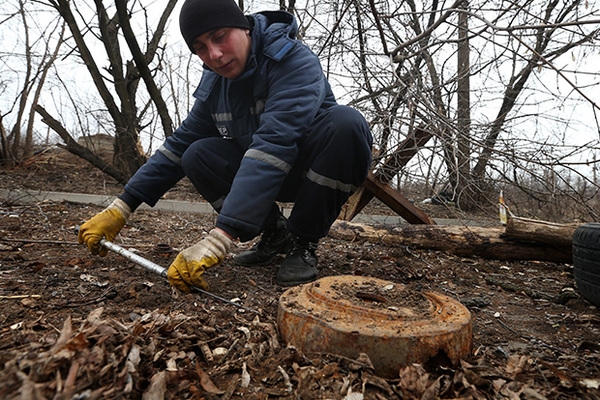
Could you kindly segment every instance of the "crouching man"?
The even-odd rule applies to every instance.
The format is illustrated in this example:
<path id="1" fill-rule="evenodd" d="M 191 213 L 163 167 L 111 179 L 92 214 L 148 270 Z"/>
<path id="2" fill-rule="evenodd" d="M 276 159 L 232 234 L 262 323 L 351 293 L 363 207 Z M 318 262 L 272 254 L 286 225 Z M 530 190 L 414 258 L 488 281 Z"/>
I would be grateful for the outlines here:
<path id="1" fill-rule="evenodd" d="M 112 241 L 135 209 L 143 203 L 152 206 L 183 177 L 187 176 L 201 195 L 218 213 L 215 226 L 202 241 L 180 252 L 167 271 L 170 284 L 183 291 L 189 291 L 191 284 L 207 290 L 203 274 L 205 270 L 222 262 L 236 241 L 248 241 L 261 234 L 260 239 L 252 248 L 233 257 L 235 263 L 246 266 L 269 264 L 277 254 L 287 254 L 277 272 L 276 282 L 284 287 L 314 281 L 318 275 L 316 250 L 319 240 L 327 234 L 349 196 L 363 183 L 370 165 L 372 138 L 368 124 L 359 112 L 346 106 L 338 105 L 316 55 L 296 38 L 297 25 L 293 15 L 282 11 L 263 12 L 246 17 L 233 0 L 187 0 L 182 7 L 179 20 L 181 33 L 190 50 L 203 61 L 204 69 L 200 83 L 194 94 L 195 104 L 181 125 L 127 183 L 122 194 L 107 208 L 83 224 L 79 233 L 79 241 L 86 244 L 92 254 L 107 254 L 99 243 L 102 238 Z M 276 202 L 290 202 L 294 205 L 288 219 L 284 218 Z"/>

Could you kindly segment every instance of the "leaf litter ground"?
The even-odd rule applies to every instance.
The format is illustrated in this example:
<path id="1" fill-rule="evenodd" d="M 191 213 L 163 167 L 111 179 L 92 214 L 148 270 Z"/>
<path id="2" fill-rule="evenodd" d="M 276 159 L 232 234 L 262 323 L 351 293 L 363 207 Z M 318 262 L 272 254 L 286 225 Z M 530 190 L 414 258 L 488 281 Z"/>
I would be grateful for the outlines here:
<path id="1" fill-rule="evenodd" d="M 402 284 L 411 292 L 436 291 L 461 301 L 472 312 L 474 343 L 471 355 L 456 366 L 439 364 L 413 365 L 400 369 L 396 379 L 383 379 L 375 374 L 364 357 L 353 359 L 334 354 L 304 354 L 280 341 L 276 318 L 279 298 L 285 289 L 274 283 L 277 260 L 271 265 L 253 268 L 236 266 L 230 259 L 206 273 L 213 293 L 260 312 L 251 313 L 203 295 L 177 293 L 163 279 L 113 253 L 103 258 L 90 256 L 77 242 L 73 229 L 102 208 L 96 206 L 57 202 L 23 203 L 12 197 L 0 206 L 0 399 L 456 399 L 600 399 L 599 311 L 574 292 L 572 265 L 531 261 L 511 262 L 462 257 L 428 250 L 325 238 L 318 249 L 320 276 L 345 275 L 370 276 Z M 125 228 L 116 242 L 167 268 L 179 250 L 199 240 L 214 225 L 214 215 L 181 214 L 139 210 Z M 1 189 L 27 189 L 117 194 L 121 188 L 104 175 L 65 153 L 53 151 L 38 156 L 22 167 L 0 170 Z M 195 192 L 184 183 L 168 194 L 167 198 L 192 200 Z M 427 211 L 433 218 L 445 216 L 447 208 L 430 206 Z M 168 244 L 174 252 L 157 251 L 157 244 Z M 239 245 L 236 251 L 249 247 L 249 243 Z"/>

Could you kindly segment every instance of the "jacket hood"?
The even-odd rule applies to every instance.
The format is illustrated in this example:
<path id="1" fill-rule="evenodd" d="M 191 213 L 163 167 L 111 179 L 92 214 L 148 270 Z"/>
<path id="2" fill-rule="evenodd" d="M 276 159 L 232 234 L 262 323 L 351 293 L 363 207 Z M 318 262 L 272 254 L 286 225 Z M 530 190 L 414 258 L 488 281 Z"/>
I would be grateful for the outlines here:
<path id="1" fill-rule="evenodd" d="M 295 45 L 298 26 L 295 17 L 290 13 L 283 11 L 264 11 L 252 15 L 253 27 L 252 33 L 253 43 L 253 53 L 260 51 L 267 56 L 278 61 Z"/>

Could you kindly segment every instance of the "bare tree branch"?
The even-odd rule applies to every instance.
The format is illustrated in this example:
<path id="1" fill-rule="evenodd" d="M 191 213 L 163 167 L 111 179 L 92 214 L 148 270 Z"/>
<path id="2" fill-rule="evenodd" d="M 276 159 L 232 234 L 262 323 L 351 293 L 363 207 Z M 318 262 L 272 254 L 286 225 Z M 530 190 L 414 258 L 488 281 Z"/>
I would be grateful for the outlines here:
<path id="1" fill-rule="evenodd" d="M 87 148 L 77 143 L 59 121 L 55 119 L 41 106 L 37 105 L 34 109 L 43 117 L 42 121 L 52 129 L 62 138 L 66 145 L 68 151 L 86 160 L 99 169 L 115 179 L 120 183 L 124 185 L 129 180 L 127 176 L 113 166 L 97 156 Z"/>
<path id="2" fill-rule="evenodd" d="M 116 0 L 115 2 L 120 24 L 126 41 L 132 54 L 138 70 L 141 76 L 144 81 L 152 99 L 158 110 L 159 115 L 161 119 L 165 136 L 171 136 L 173 129 L 172 122 L 165 102 L 159 89 L 156 85 L 149 68 L 148 63 L 151 59 L 143 54 L 137 41 L 136 36 L 131 27 L 125 0 Z M 170 0 L 167 7 L 163 13 L 163 19 L 170 14 L 178 0 Z"/>

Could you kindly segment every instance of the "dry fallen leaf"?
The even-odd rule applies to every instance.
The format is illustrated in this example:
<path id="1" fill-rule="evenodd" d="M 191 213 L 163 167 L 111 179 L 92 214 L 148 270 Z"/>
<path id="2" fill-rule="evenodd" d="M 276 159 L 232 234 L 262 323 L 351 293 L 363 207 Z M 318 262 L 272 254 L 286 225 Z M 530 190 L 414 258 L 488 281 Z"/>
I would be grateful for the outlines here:
<path id="1" fill-rule="evenodd" d="M 208 374 L 204 372 L 197 362 L 196 365 L 196 371 L 199 377 L 202 388 L 208 393 L 220 395 L 225 393 L 225 391 L 221 390 L 212 382 Z"/>
<path id="2" fill-rule="evenodd" d="M 152 376 L 149 388 L 144 392 L 142 396 L 142 400 L 162 400 L 165 398 L 166 388 L 166 371 L 160 371 Z"/>
<path id="3" fill-rule="evenodd" d="M 572 388 L 574 384 L 573 383 L 572 379 L 563 371 L 557 368 L 553 365 L 549 363 L 542 360 L 537 361 L 542 365 L 550 370 L 556 377 L 560 379 L 560 383 L 562 387 L 568 388 Z"/>
<path id="4" fill-rule="evenodd" d="M 586 379 L 588 378 L 580 380 L 580 382 L 584 387 L 592 389 L 596 389 L 596 390 L 600 388 L 600 379 Z"/>
<path id="5" fill-rule="evenodd" d="M 248 388 L 249 385 L 251 380 L 250 374 L 248 373 L 247 368 L 246 362 L 244 362 L 242 368 L 242 373 L 241 382 L 240 386 L 243 388 Z"/>
<path id="6" fill-rule="evenodd" d="M 512 378 L 514 378 L 518 375 L 525 371 L 527 364 L 528 360 L 528 356 L 521 356 L 516 354 L 509 356 L 507 363 L 506 369 L 506 373 Z"/>
<path id="7" fill-rule="evenodd" d="M 404 368 L 400 372 L 400 380 L 399 387 L 412 393 L 419 397 L 424 394 L 428 386 L 429 376 L 429 372 L 428 374 L 420 364 L 414 364 Z"/>

